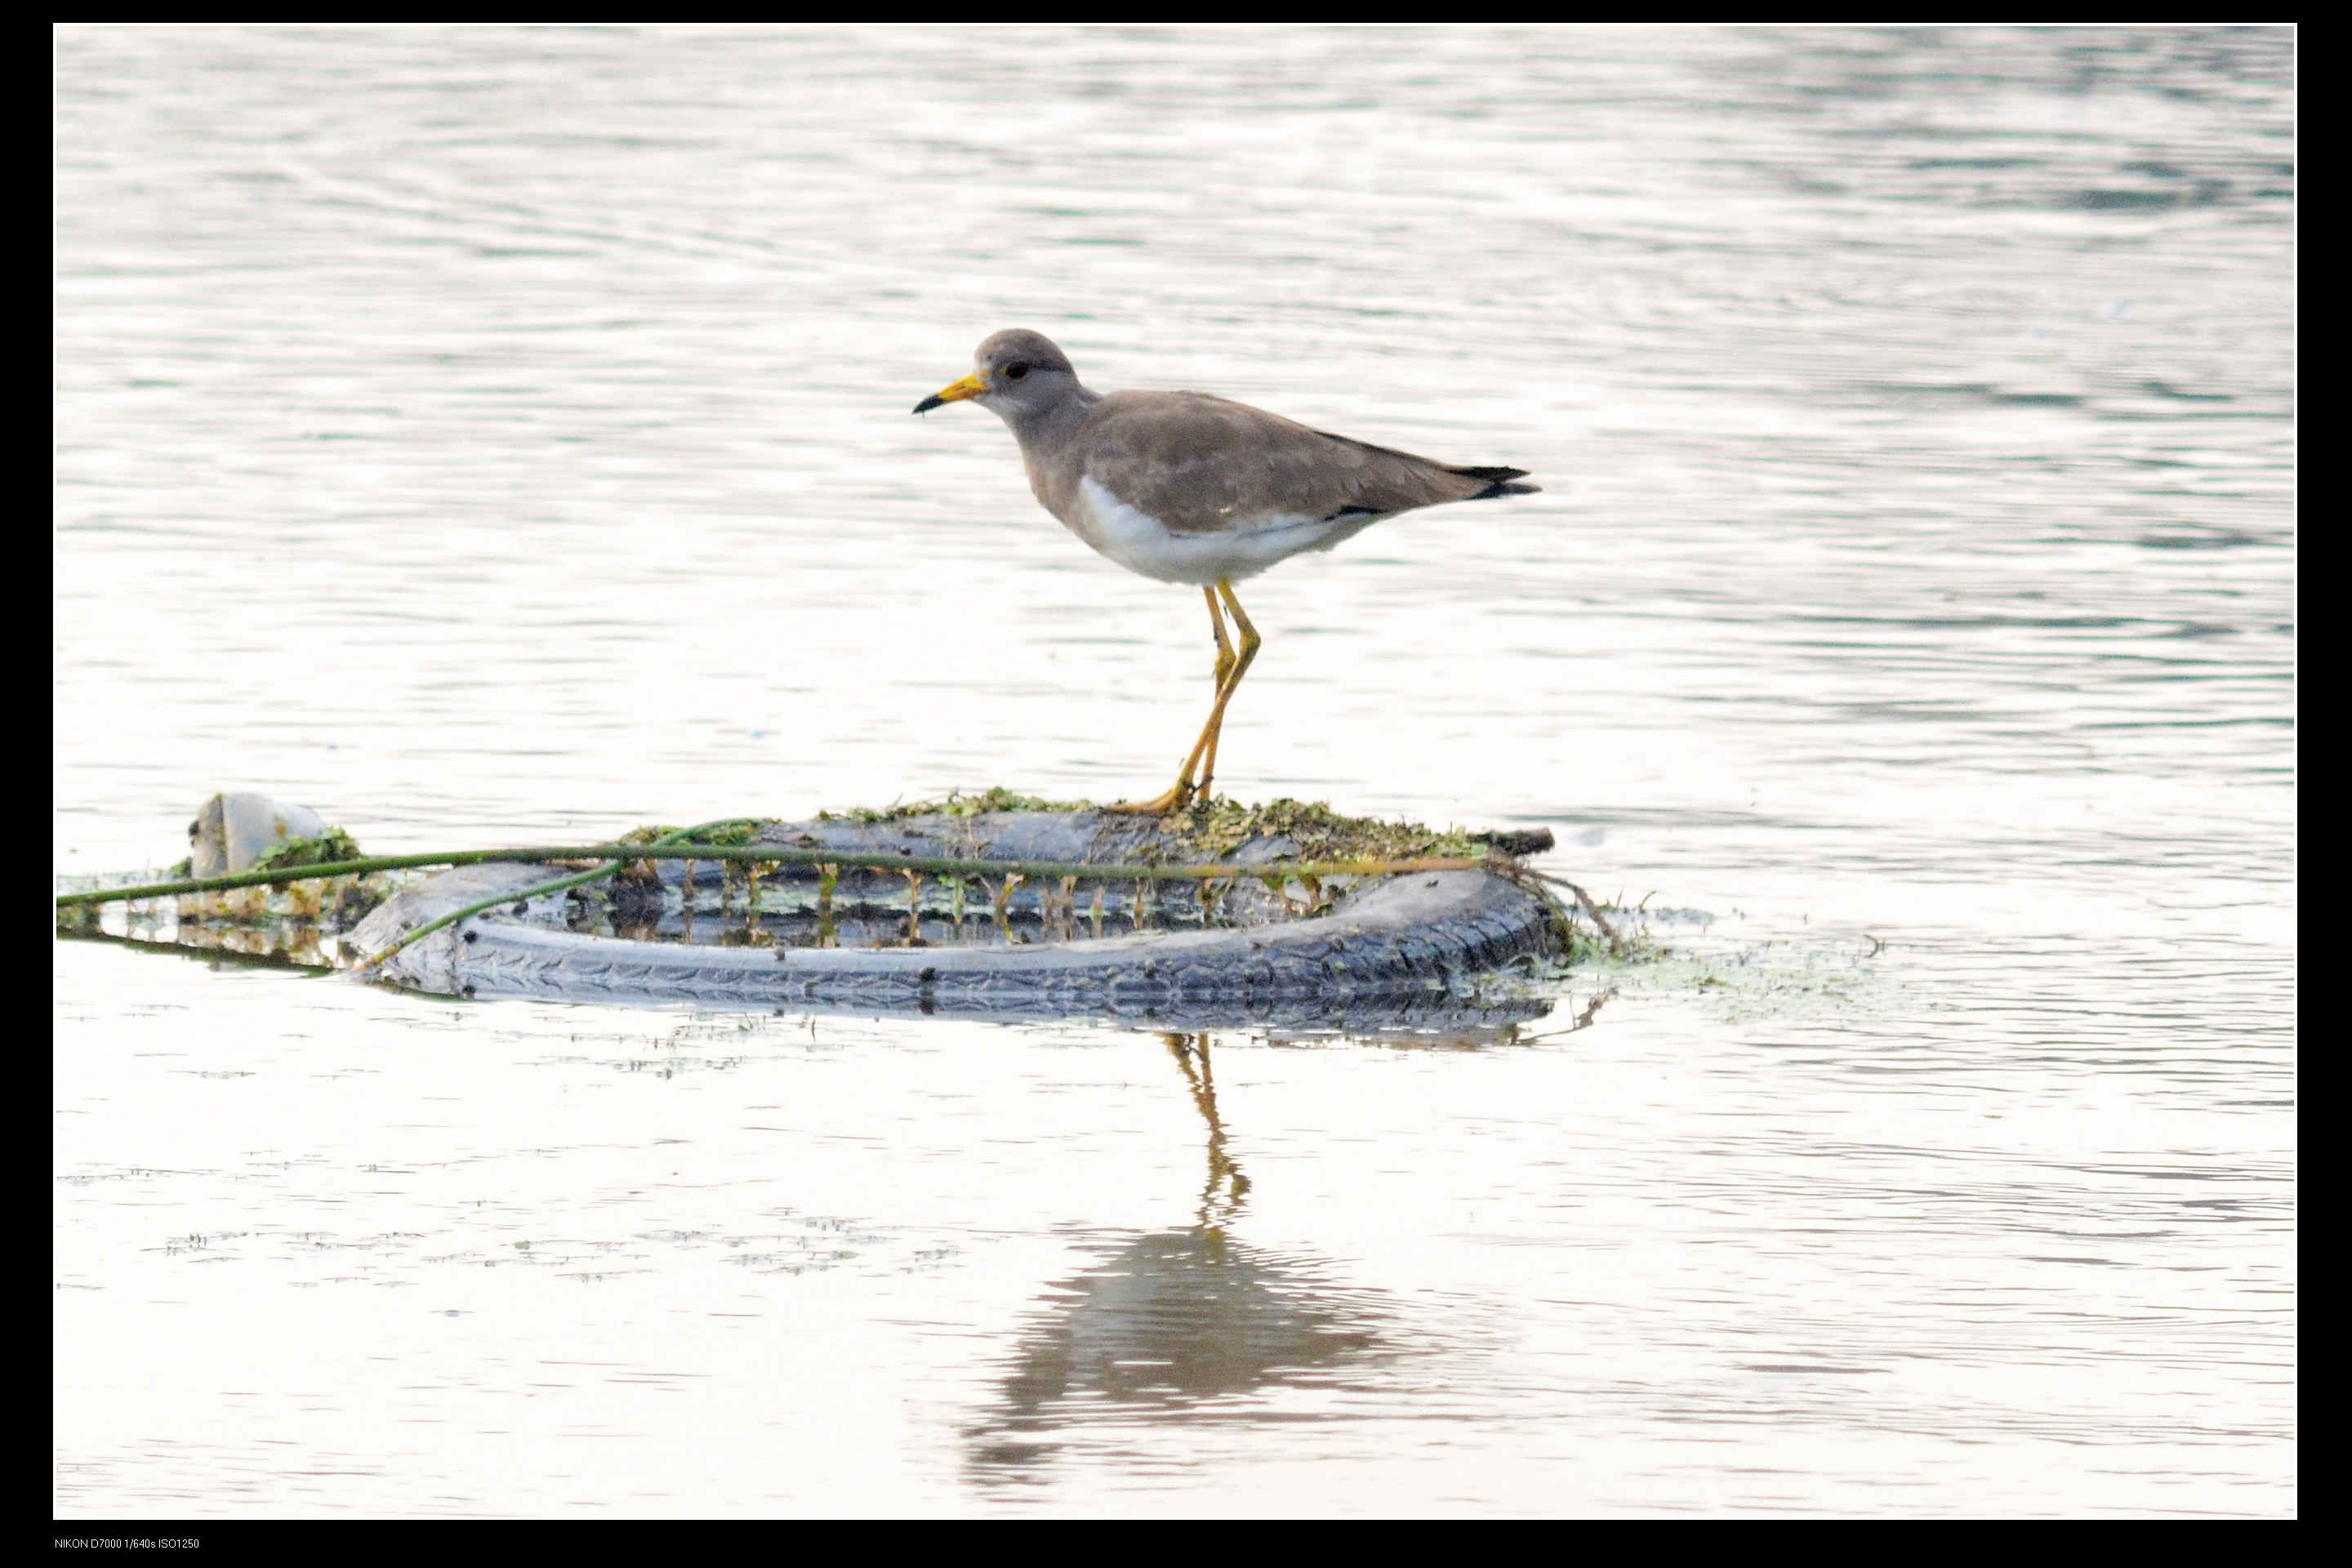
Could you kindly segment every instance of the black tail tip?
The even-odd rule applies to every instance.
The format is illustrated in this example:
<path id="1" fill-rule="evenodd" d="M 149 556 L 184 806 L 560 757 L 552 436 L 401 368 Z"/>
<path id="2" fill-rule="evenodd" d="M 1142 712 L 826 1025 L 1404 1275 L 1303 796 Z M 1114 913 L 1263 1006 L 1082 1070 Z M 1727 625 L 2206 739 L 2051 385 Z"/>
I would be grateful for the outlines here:
<path id="1" fill-rule="evenodd" d="M 1462 466 L 1453 470 L 1465 477 L 1486 481 L 1486 488 L 1466 499 L 1487 499 L 1498 496 L 1540 492 L 1540 486 L 1508 482 L 1525 478 L 1528 470 L 1507 467 Z"/>

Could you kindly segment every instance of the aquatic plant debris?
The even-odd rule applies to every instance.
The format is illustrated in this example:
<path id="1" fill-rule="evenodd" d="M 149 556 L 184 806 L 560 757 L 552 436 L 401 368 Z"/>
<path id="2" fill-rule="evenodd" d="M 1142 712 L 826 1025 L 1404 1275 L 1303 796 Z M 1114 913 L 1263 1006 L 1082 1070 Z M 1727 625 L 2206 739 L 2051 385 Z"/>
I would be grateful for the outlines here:
<path id="1" fill-rule="evenodd" d="M 246 869 L 253 871 L 289 870 L 317 865 L 359 860 L 364 854 L 351 835 L 340 826 L 332 826 L 316 837 L 283 841 L 259 856 Z"/>
<path id="2" fill-rule="evenodd" d="M 1489 840 L 1455 826 L 1439 832 L 1418 823 L 1347 816 L 1321 802 L 1307 803 L 1284 796 L 1259 805 L 1246 805 L 1222 795 L 1197 805 L 1180 817 L 1183 837 L 1208 858 L 1221 858 L 1244 843 L 1259 837 L 1283 837 L 1297 846 L 1296 858 L 1306 860 L 1390 859 L 1425 857 L 1480 858 L 1489 854 Z"/>
<path id="3" fill-rule="evenodd" d="M 1556 935 L 1570 963 L 1601 955 L 1621 962 L 1639 962 L 1659 950 L 1644 932 L 1628 939 L 1581 886 L 1521 865 L 1521 858 L 1553 847 L 1549 828 L 1482 831 L 1341 814 L 1326 803 L 1284 797 L 1251 805 L 1221 795 L 1153 818 L 1167 837 L 1129 859 L 1191 870 L 1213 868 L 1248 844 L 1279 844 L 1281 852 L 1252 866 L 1230 869 L 1256 877 L 1300 918 L 1313 918 L 1330 907 L 1340 889 L 1325 885 L 1322 877 L 1393 874 L 1437 863 L 1484 868 L 1538 893 L 1554 908 Z M 1103 809 L 1089 800 L 1054 800 L 999 785 L 969 794 L 960 789 L 933 799 L 819 811 L 814 820 L 866 826 L 915 825 L 932 818 L 965 820 L 997 813 L 1087 814 Z M 1041 866 L 1011 872 L 998 897 L 1027 875 L 1111 874 L 1113 867 Z M 908 858 L 898 868 L 945 875 L 961 889 L 958 865 Z M 825 900 L 846 858 L 830 857 L 821 869 Z M 623 837 L 625 842 L 643 843 L 670 828 L 647 826 Z M 650 879 L 651 863 L 639 861 L 621 873 L 625 879 Z M 1305 904 L 1293 903 L 1285 888 L 1293 879 L 1307 890 Z M 1574 910 L 1537 883 L 1567 889 L 1575 899 Z M 745 825 L 733 837 L 755 840 L 759 829 Z M 1200 892 L 1205 905 L 1220 896 L 1205 882 Z M 740 868 L 745 884 L 758 872 L 756 860 Z M 974 864 L 972 873 L 1006 868 Z M 1579 922 L 1578 909 L 1592 930 Z"/>
<path id="4" fill-rule="evenodd" d="M 1159 819 L 1175 829 L 1186 847 L 1213 861 L 1256 837 L 1283 837 L 1297 845 L 1297 859 L 1334 860 L 1438 857 L 1474 858 L 1485 857 L 1501 836 L 1453 827 L 1439 831 L 1417 823 L 1345 816 L 1323 802 L 1303 802 L 1287 796 L 1252 805 L 1218 795 Z M 884 824 L 933 816 L 965 818 L 997 812 L 1076 813 L 1101 809 L 1091 800 L 1056 800 L 995 786 L 969 795 L 957 790 L 937 799 L 874 807 L 860 806 L 817 812 L 815 820 Z"/>
<path id="5" fill-rule="evenodd" d="M 830 822 L 837 844 L 772 817 L 723 819 L 688 828 L 652 824 L 593 845 L 494 847 L 366 858 L 347 830 L 333 827 L 270 847 L 246 872 L 155 882 L 153 874 L 58 878 L 59 934 L 110 939 L 95 921 L 100 903 L 159 903 L 180 944 L 211 947 L 261 937 L 315 963 L 366 910 L 436 869 L 498 864 L 547 867 L 546 880 L 474 900 L 431 923 L 437 926 L 606 879 L 642 889 L 680 881 L 655 862 L 699 861 L 719 871 L 719 916 L 749 920 L 744 942 L 782 946 L 761 919 L 794 920 L 812 884 L 820 924 L 831 910 L 833 888 L 852 872 L 908 877 L 908 891 L 896 896 L 914 937 L 929 889 L 958 912 L 969 889 L 1001 916 L 1014 888 L 1034 889 L 1043 917 L 1076 912 L 1079 889 L 1133 879 L 1126 920 L 1157 907 L 1152 887 L 1192 880 L 1209 926 L 1236 888 L 1260 883 L 1278 901 L 1276 923 L 1311 927 L 1341 908 L 1347 896 L 1425 870 L 1482 870 L 1544 900 L 1553 935 L 1549 953 L 1523 953 L 1486 973 L 1449 979 L 1462 994 L 1534 997 L 1575 982 L 1615 995 L 1683 996 L 1743 1019 L 1855 1005 L 1885 984 L 1870 973 L 1885 942 L 1872 937 L 1817 952 L 1767 943 L 1664 941 L 1665 929 L 1712 925 L 1708 913 L 1591 898 L 1582 888 L 1527 860 L 1553 846 L 1549 829 L 1473 830 L 1346 815 L 1326 804 L 1286 797 L 1251 805 L 1219 796 L 1163 817 L 1139 819 L 998 787 L 924 801 L 829 813 L 803 823 Z M 1102 825 L 1089 852 L 1075 843 L 1057 859 L 1024 858 L 1003 836 L 1034 831 L 1038 817 L 1085 815 Z"/>
<path id="6" fill-rule="evenodd" d="M 1030 795 L 999 786 L 969 796 L 956 790 L 939 799 L 880 807 L 851 807 L 840 811 L 822 810 L 814 815 L 817 821 L 850 820 L 871 825 L 931 816 L 967 817 L 995 812 L 1041 812 L 1071 813 L 1097 809 L 1096 803 L 1086 800 L 1062 801 Z"/>
<path id="7" fill-rule="evenodd" d="M 922 801 L 824 813 L 806 822 L 877 830 L 835 845 L 774 818 L 726 818 L 688 828 L 650 824 L 593 845 L 490 847 L 409 856 L 362 858 L 348 833 L 337 827 L 274 847 L 252 870 L 208 878 L 58 891 L 60 922 L 88 929 L 79 911 L 95 903 L 178 897 L 180 922 L 240 924 L 280 913 L 276 907 L 188 897 L 237 888 L 295 887 L 302 908 L 281 912 L 310 917 L 319 900 L 302 885 L 430 866 L 544 865 L 554 874 L 545 884 L 479 901 L 409 932 L 401 944 L 467 915 L 600 880 L 660 886 L 655 862 L 674 861 L 717 863 L 723 908 L 731 889 L 759 909 L 763 876 L 814 878 L 820 918 L 841 875 L 853 870 L 905 875 L 909 921 L 919 920 L 928 876 L 953 904 L 971 884 L 1000 904 L 1014 887 L 1036 884 L 1074 911 L 1079 884 L 1110 881 L 1136 881 L 1137 909 L 1150 907 L 1155 883 L 1191 880 L 1212 923 L 1238 883 L 1262 883 L 1289 921 L 1319 921 L 1346 898 L 1409 873 L 1479 870 L 1514 884 L 1549 908 L 1554 946 L 1543 967 L 1588 962 L 1647 963 L 1667 955 L 1638 916 L 1621 931 L 1629 911 L 1599 904 L 1578 884 L 1525 863 L 1554 844 L 1549 828 L 1483 830 L 1345 815 L 1325 802 L 1283 797 L 1253 805 L 1220 795 L 1163 816 L 1139 818 L 999 786 Z M 1020 822 L 1083 816 L 1100 824 L 1087 849 L 1076 841 L 1041 858 Z M 392 889 L 371 885 L 369 904 Z"/>

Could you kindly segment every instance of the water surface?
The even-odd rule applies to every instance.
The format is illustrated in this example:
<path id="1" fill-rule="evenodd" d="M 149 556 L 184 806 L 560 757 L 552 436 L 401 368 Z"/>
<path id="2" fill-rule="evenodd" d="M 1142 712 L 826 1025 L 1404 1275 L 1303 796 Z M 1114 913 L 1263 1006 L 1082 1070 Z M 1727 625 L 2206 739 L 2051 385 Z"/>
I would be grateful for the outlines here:
<path id="1" fill-rule="evenodd" d="M 1534 470 L 1542 496 L 1412 515 L 1243 586 L 1267 644 L 1225 727 L 1220 787 L 1439 822 L 1554 827 L 1549 867 L 1606 894 L 1717 917 L 1659 929 L 1691 959 L 1576 979 L 1539 1021 L 1449 1039 L 1144 1036 L 1100 1027 L 460 1005 L 83 943 L 56 949 L 56 1503 L 60 1515 L 1186 1512 L 2280 1513 L 2293 1510 L 2294 41 L 2286 31 L 88 29 L 57 41 L 56 866 L 73 872 L 168 862 L 193 806 L 224 786 L 304 802 L 387 853 L 918 798 L 994 784 L 1097 799 L 1162 788 L 1205 709 L 1211 650 L 1198 599 L 1096 559 L 1031 502 L 1007 433 L 972 407 L 906 417 L 1001 325 L 1048 331 L 1097 387 L 1197 385 L 1393 447 Z"/>

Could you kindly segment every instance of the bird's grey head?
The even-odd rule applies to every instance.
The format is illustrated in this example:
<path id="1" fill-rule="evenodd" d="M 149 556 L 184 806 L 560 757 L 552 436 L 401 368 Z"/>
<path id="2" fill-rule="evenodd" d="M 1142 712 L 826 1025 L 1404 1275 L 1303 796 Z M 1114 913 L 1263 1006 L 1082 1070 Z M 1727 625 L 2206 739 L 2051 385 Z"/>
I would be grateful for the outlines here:
<path id="1" fill-rule="evenodd" d="M 1082 390 L 1066 355 L 1044 334 L 1025 329 L 1008 329 L 991 335 L 975 350 L 974 371 L 919 403 L 913 412 L 919 414 L 950 402 L 971 399 L 1014 425 L 1056 405 Z"/>

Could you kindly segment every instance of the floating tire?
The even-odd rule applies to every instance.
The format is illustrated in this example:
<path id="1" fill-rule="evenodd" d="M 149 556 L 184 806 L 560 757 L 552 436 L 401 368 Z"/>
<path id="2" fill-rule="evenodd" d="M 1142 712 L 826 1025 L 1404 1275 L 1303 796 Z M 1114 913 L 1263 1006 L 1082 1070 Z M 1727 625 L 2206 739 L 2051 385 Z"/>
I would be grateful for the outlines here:
<path id="1" fill-rule="evenodd" d="M 1323 881 L 1329 901 L 1312 910 L 1279 888 L 1279 860 L 1301 857 L 1283 836 L 1255 837 L 1214 859 L 1266 869 L 1220 886 L 1201 924 L 1095 936 L 1094 907 L 1074 918 L 1066 889 L 1033 884 L 980 901 L 974 924 L 985 941 L 813 945 L 761 935 L 740 863 L 658 861 L 655 876 L 614 884 L 599 926 L 689 936 L 698 918 L 702 940 L 647 940 L 583 929 L 580 905 L 560 894 L 471 916 L 405 947 L 369 973 L 404 987 L 446 995 L 1031 1018 L 1095 1016 L 1202 1027 L 1253 1023 L 1435 1027 L 1536 1016 L 1546 1005 L 1497 1000 L 1475 983 L 1517 963 L 1563 955 L 1563 916 L 1549 898 L 1501 871 L 1446 870 Z M 855 930 L 923 931 L 927 917 L 906 874 L 870 869 L 908 855 L 1122 864 L 1211 864 L 1160 821 L 1084 810 L 765 824 L 752 842 L 841 851 L 841 876 L 830 897 Z M 499 864 L 458 868 L 392 898 L 348 936 L 345 951 L 368 957 L 449 910 L 548 880 L 546 867 Z M 1114 923 L 1150 921 L 1153 910 L 1198 907 L 1194 883 L 1105 884 Z M 811 867 L 764 870 L 765 910 L 781 900 L 804 909 L 817 881 Z M 742 908 L 731 917 L 692 913 L 714 891 L 722 902 L 731 888 Z M 1045 939 L 993 941 L 1011 929 L 991 913 L 1020 917 Z M 1050 919 L 1059 898 L 1061 941 Z M 934 909 L 928 928 L 949 930 Z"/>

